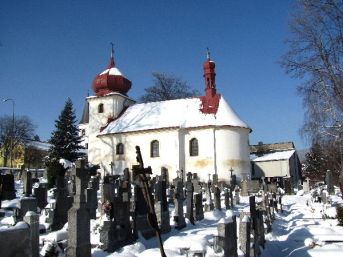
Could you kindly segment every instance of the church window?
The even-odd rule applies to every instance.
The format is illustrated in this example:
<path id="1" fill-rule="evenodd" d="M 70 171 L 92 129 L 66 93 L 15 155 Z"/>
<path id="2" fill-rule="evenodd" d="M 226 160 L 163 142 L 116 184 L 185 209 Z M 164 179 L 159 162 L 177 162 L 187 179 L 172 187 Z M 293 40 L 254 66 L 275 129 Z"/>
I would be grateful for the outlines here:
<path id="1" fill-rule="evenodd" d="M 98 106 L 98 113 L 103 113 L 104 111 L 104 106 L 101 102 Z"/>
<path id="2" fill-rule="evenodd" d="M 198 140 L 196 138 L 192 138 L 190 141 L 189 145 L 190 155 L 191 156 L 198 156 L 199 147 L 198 146 Z"/>
<path id="3" fill-rule="evenodd" d="M 81 131 L 81 135 L 84 136 L 85 136 L 85 129 L 82 129 Z"/>
<path id="4" fill-rule="evenodd" d="M 119 155 L 123 155 L 124 153 L 124 145 L 122 143 L 118 143 L 116 146 L 116 154 Z"/>
<path id="5" fill-rule="evenodd" d="M 155 140 L 154 139 L 151 143 L 150 148 L 151 157 L 159 157 L 159 141 Z"/>

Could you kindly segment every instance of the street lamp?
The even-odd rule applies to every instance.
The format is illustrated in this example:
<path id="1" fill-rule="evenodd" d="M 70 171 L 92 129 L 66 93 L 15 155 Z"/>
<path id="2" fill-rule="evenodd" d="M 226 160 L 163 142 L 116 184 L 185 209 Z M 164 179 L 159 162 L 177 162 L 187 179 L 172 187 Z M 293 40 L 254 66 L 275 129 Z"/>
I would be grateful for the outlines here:
<path id="1" fill-rule="evenodd" d="M 14 116 L 15 102 L 13 99 L 9 98 L 5 99 L 3 99 L 3 102 L 6 102 L 11 101 L 12 103 L 12 131 L 11 136 L 10 149 L 11 147 L 10 156 L 10 164 L 12 169 L 13 165 L 13 146 L 14 136 L 15 120 Z"/>

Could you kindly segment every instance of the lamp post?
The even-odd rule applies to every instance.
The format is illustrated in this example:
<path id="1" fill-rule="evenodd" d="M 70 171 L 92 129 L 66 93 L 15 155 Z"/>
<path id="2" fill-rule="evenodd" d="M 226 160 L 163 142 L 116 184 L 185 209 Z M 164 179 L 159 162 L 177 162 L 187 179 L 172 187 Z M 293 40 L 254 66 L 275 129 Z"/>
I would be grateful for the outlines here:
<path id="1" fill-rule="evenodd" d="M 12 169 L 13 166 L 13 146 L 14 136 L 15 120 L 14 116 L 15 102 L 13 99 L 9 98 L 5 99 L 3 99 L 3 102 L 6 102 L 11 101 L 12 103 L 12 131 L 11 135 L 10 150 L 10 165 Z"/>

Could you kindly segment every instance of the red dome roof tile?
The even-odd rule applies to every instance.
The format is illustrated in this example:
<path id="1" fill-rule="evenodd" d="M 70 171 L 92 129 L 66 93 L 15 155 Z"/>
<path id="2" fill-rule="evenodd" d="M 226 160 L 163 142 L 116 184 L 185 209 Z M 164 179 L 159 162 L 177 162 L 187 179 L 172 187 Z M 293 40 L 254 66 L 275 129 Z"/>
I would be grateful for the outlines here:
<path id="1" fill-rule="evenodd" d="M 94 78 L 92 85 L 92 87 L 97 97 L 98 96 L 103 96 L 110 93 L 115 92 L 117 92 L 126 95 L 129 90 L 131 87 L 131 81 L 124 77 L 124 76 L 115 65 L 113 57 L 111 56 L 108 68 Z"/>

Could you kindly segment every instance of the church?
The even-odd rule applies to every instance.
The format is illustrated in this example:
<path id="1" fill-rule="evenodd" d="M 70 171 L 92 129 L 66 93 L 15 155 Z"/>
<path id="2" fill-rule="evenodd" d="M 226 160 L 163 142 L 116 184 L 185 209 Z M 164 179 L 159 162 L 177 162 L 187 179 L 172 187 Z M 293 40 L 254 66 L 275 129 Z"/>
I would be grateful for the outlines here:
<path id="1" fill-rule="evenodd" d="M 169 179 L 173 179 L 179 174 L 190 172 L 196 173 L 201 180 L 206 181 L 210 175 L 217 174 L 220 181 L 229 181 L 231 172 L 240 180 L 244 178 L 250 178 L 251 172 L 249 140 L 249 135 L 252 130 L 235 112 L 221 94 L 217 93 L 216 82 L 215 63 L 208 54 L 203 66 L 204 88 L 203 96 L 166 101 L 143 103 L 137 103 L 127 95 L 133 83 L 117 68 L 112 51 L 108 67 L 94 78 L 92 86 L 95 95 L 86 97 L 85 106 L 79 127 L 83 138 L 83 144 L 88 150 L 88 161 L 92 164 L 100 165 L 103 174 L 120 174 L 125 169 L 137 164 L 135 146 L 140 146 L 141 151 L 145 166 L 151 166 L 154 174 L 159 175 L 163 166 L 168 170 Z"/>

